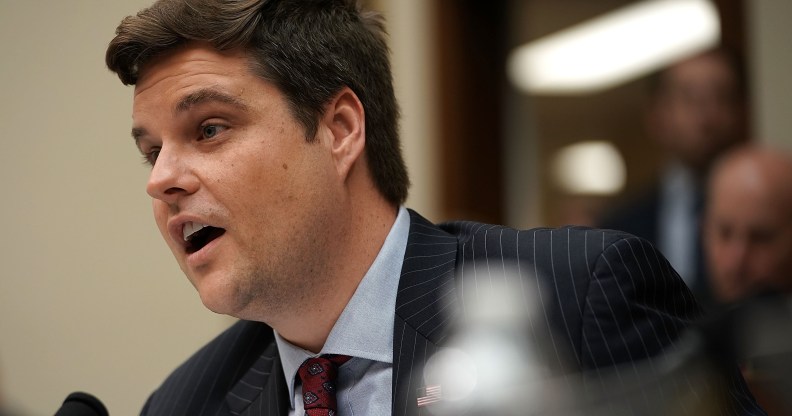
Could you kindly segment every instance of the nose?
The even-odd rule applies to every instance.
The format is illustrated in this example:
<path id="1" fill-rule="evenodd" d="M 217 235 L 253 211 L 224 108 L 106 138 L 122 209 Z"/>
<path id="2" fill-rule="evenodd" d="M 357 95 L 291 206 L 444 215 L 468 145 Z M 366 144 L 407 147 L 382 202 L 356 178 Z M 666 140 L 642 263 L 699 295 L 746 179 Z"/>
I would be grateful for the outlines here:
<path id="1" fill-rule="evenodd" d="M 170 205 L 176 204 L 180 198 L 193 193 L 197 191 L 199 183 L 197 178 L 190 168 L 189 164 L 184 159 L 177 151 L 163 147 L 158 156 L 152 168 L 146 189 L 147 192 L 152 198 L 160 200 Z"/>
<path id="2" fill-rule="evenodd" d="M 744 277 L 745 270 L 748 257 L 748 246 L 743 239 L 734 239 L 728 243 L 726 254 L 721 261 L 725 263 L 726 268 L 734 275 L 740 276 Z"/>

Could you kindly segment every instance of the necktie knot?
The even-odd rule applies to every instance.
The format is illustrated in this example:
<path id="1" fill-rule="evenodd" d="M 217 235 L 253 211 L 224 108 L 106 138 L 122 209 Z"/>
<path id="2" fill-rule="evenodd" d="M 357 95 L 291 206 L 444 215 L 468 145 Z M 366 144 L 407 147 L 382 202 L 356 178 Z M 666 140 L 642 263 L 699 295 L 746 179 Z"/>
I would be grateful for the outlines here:
<path id="1" fill-rule="evenodd" d="M 307 416 L 332 416 L 336 414 L 337 407 L 336 396 L 336 384 L 338 373 L 338 367 L 349 360 L 351 356 L 328 354 L 305 360 L 298 370 L 298 374 L 302 382 L 304 408 Z"/>

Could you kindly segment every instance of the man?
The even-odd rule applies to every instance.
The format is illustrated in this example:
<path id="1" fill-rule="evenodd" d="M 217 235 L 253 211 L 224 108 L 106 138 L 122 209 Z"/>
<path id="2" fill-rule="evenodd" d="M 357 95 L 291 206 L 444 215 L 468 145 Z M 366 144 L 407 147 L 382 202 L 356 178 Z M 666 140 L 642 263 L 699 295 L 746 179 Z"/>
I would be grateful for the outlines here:
<path id="1" fill-rule="evenodd" d="M 669 265 L 648 243 L 625 234 L 572 228 L 523 231 L 467 222 L 436 226 L 403 207 L 408 183 L 397 136 L 397 113 L 382 22 L 375 14 L 360 11 L 351 1 L 260 0 L 256 1 L 164 0 L 122 22 L 107 50 L 107 65 L 127 84 L 135 84 L 132 133 L 137 146 L 152 169 L 147 187 L 158 226 L 181 267 L 208 309 L 242 319 L 178 368 L 149 399 L 142 413 L 152 415 L 269 415 L 304 414 L 415 415 L 426 411 L 428 390 L 439 401 L 444 397 L 424 384 L 422 367 L 448 341 L 451 324 L 480 287 L 489 287 L 506 263 L 513 263 L 524 276 L 535 275 L 518 293 L 544 292 L 534 335 L 551 341 L 555 352 L 545 357 L 546 364 L 570 371 L 603 369 L 618 372 L 620 365 L 652 360 L 668 349 L 698 312 L 695 301 Z M 749 394 L 738 390 L 733 397 L 744 408 L 755 407 Z M 571 352 L 569 362 L 562 358 L 562 350 Z M 461 285 L 465 278 L 474 278 L 473 285 Z M 540 331 L 540 322 L 554 330 Z"/>
<path id="2" fill-rule="evenodd" d="M 745 75 L 739 60 L 729 51 L 718 49 L 688 58 L 667 68 L 652 79 L 650 103 L 646 113 L 646 127 L 648 135 L 666 152 L 669 159 L 656 184 L 650 191 L 611 213 L 601 223 L 601 227 L 622 230 L 647 239 L 656 245 L 665 255 L 696 295 L 707 299 L 706 270 L 701 249 L 699 219 L 703 204 L 704 182 L 712 162 L 726 150 L 745 140 L 743 103 L 746 95 Z"/>
<path id="3" fill-rule="evenodd" d="M 758 294 L 769 293 L 792 293 L 792 155 L 784 151 L 754 146 L 740 148 L 724 156 L 714 168 L 709 182 L 707 204 L 704 226 L 704 242 L 711 274 L 709 283 L 717 300 L 724 303 L 732 303 Z"/>
<path id="4" fill-rule="evenodd" d="M 792 292 L 792 173 L 792 155 L 784 150 L 755 145 L 737 148 L 720 158 L 714 166 L 708 183 L 707 204 L 703 224 L 703 239 L 710 272 L 709 283 L 716 303 L 725 309 L 712 308 L 716 317 L 720 313 L 731 320 L 729 327 L 740 341 L 740 361 L 744 377 L 764 409 L 770 414 L 789 414 L 791 402 L 786 400 L 789 380 L 791 338 L 785 337 L 790 323 L 788 297 Z"/>

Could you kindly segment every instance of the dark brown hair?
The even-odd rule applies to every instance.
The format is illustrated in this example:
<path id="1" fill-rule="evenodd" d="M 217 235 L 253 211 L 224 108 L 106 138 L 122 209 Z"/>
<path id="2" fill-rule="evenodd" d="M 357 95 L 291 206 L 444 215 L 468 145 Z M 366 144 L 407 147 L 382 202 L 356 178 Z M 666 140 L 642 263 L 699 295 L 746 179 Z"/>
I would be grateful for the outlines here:
<path id="1" fill-rule="evenodd" d="M 383 19 L 376 13 L 363 11 L 351 0 L 159 0 L 150 7 L 122 20 L 106 52 L 106 64 L 127 86 L 137 83 L 140 68 L 153 58 L 191 41 L 206 41 L 219 50 L 242 48 L 248 53 L 254 73 L 278 87 L 284 94 L 295 117 L 305 128 L 307 141 L 314 140 L 323 107 L 346 85 L 359 97 L 365 110 L 366 134 L 366 152 L 369 170 L 378 189 L 391 203 L 400 204 L 406 199 L 409 180 L 401 152 L 398 133 L 399 110 L 394 94 Z"/>
<path id="2" fill-rule="evenodd" d="M 704 52 L 697 56 L 704 56 L 713 57 L 720 60 L 723 64 L 732 74 L 734 83 L 734 95 L 733 99 L 742 104 L 747 99 L 749 91 L 749 86 L 747 70 L 743 57 L 735 50 L 722 47 L 718 47 Z M 669 84 L 669 70 L 675 66 L 673 64 L 649 76 L 648 81 L 649 96 L 653 98 L 657 98 L 663 95 L 667 91 Z"/>

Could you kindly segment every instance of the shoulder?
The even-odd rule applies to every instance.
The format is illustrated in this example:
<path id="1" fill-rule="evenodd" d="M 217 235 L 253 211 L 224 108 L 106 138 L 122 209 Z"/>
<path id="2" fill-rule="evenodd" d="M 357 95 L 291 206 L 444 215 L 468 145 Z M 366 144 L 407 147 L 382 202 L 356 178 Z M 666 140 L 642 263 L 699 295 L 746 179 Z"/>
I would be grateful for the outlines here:
<path id="1" fill-rule="evenodd" d="M 457 237 L 459 244 L 456 273 L 461 301 L 465 305 L 480 298 L 482 293 L 493 287 L 504 286 L 526 306 L 532 329 L 547 324 L 549 333 L 544 338 L 553 340 L 551 351 L 559 351 L 558 356 L 572 356 L 573 367 L 588 369 L 613 366 L 626 361 L 634 361 L 658 354 L 678 337 L 680 332 L 696 315 L 696 304 L 683 282 L 664 258 L 648 241 L 625 232 L 574 226 L 520 230 L 502 226 L 465 221 L 439 224 L 441 229 Z M 655 327 L 663 332 L 659 342 L 655 342 Z M 558 366 L 567 367 L 566 360 L 560 360 Z M 555 354 L 548 354 L 550 362 L 554 362 Z"/>
<path id="2" fill-rule="evenodd" d="M 695 304 L 685 284 L 662 254 L 647 240 L 622 231 L 575 226 L 519 230 L 501 226 L 461 221 L 439 225 L 443 229 L 456 236 L 459 241 L 459 261 L 464 272 L 467 265 L 487 262 L 491 265 L 494 260 L 499 263 L 515 265 L 525 274 L 529 274 L 544 287 L 563 296 L 574 292 L 582 303 L 592 290 L 626 293 L 642 299 L 649 296 L 662 297 L 660 293 L 683 297 L 687 303 Z"/>
<path id="3" fill-rule="evenodd" d="M 247 321 L 239 321 L 220 334 L 196 352 L 168 376 L 162 384 L 150 397 L 142 413 L 156 415 L 163 414 L 189 414 L 193 405 L 198 404 L 203 408 L 219 405 L 223 400 L 228 388 L 234 384 L 255 361 L 266 347 L 274 342 L 273 329 L 262 323 Z"/>
<path id="4" fill-rule="evenodd" d="M 575 226 L 567 226 L 555 228 L 538 228 L 519 230 L 504 226 L 467 221 L 457 221 L 438 224 L 441 229 L 457 237 L 461 246 L 477 257 L 502 256 L 507 259 L 528 258 L 538 262 L 555 258 L 582 260 L 591 265 L 611 246 L 623 244 L 637 244 L 652 246 L 643 240 L 625 232 L 614 230 Z"/>
<path id="5" fill-rule="evenodd" d="M 198 365 L 205 369 L 210 369 L 232 360 L 236 361 L 243 360 L 249 355 L 254 355 L 256 359 L 261 351 L 256 352 L 251 350 L 250 345 L 265 345 L 274 341 L 274 333 L 270 327 L 262 323 L 249 321 L 238 321 L 196 352 L 170 376 L 176 378 L 191 370 L 191 367 Z"/>

